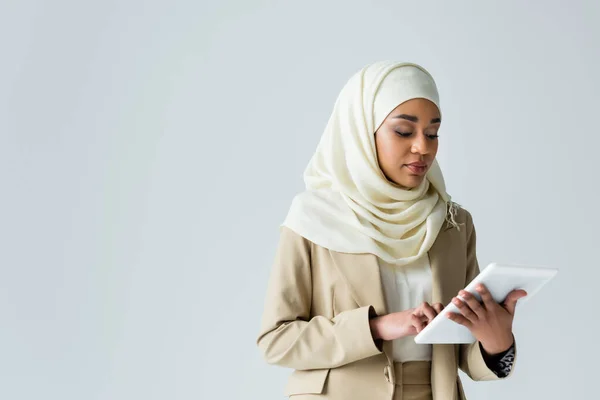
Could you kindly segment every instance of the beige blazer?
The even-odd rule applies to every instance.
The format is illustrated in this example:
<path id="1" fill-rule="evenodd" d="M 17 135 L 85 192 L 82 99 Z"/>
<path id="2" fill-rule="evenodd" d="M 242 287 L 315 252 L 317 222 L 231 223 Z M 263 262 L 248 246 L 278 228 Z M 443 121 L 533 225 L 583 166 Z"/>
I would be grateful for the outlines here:
<path id="1" fill-rule="evenodd" d="M 283 225 L 268 285 L 260 332 L 256 341 L 267 363 L 293 368 L 284 392 L 296 400 L 313 399 L 351 400 L 355 399 L 392 400 L 396 388 L 390 341 L 384 342 L 382 351 L 376 346 L 370 332 L 369 314 L 383 315 L 387 313 L 377 258 L 371 254 L 355 254 L 336 252 L 314 244 Z M 429 252 L 433 281 L 432 301 L 446 304 L 479 273 L 476 251 L 476 235 L 470 212 L 460 208 L 455 219 L 460 227 L 460 231 L 445 222 Z M 464 400 L 465 396 L 458 372 L 458 367 L 475 381 L 506 379 L 497 377 L 485 364 L 478 342 L 471 344 L 434 344 L 432 352 L 432 390 L 434 400 Z"/>

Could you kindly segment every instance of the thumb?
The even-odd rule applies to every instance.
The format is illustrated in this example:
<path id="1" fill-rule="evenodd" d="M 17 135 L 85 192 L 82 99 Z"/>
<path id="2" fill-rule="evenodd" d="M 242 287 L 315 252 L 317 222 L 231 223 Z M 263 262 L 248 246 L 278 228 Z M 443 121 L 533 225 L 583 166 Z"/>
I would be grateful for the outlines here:
<path id="1" fill-rule="evenodd" d="M 528 295 L 526 291 L 521 289 L 522 290 L 514 290 L 508 294 L 504 302 L 504 308 L 512 315 L 516 314 L 515 313 L 516 305 L 518 300 Z"/>

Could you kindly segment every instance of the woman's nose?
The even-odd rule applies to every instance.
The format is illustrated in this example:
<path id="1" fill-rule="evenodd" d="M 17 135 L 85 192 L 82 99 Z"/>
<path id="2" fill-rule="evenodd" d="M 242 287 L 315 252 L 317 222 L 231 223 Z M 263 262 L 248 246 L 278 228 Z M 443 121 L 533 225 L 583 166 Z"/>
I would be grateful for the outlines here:
<path id="1" fill-rule="evenodd" d="M 413 153 L 427 154 L 429 151 L 429 144 L 427 141 L 427 139 L 424 134 L 421 133 L 417 135 L 412 144 L 412 148 L 411 149 Z"/>

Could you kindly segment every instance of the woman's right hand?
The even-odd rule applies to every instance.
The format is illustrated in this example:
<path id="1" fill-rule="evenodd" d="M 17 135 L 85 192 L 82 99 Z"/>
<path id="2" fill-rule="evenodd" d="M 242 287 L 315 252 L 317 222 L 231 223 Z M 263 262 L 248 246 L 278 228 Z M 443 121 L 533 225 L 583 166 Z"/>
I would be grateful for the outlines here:
<path id="1" fill-rule="evenodd" d="M 435 303 L 432 305 L 424 301 L 420 306 L 399 312 L 392 313 L 374 318 L 370 322 L 371 331 L 374 339 L 393 340 L 403 337 L 416 335 L 423 330 L 432 319 L 444 309 L 442 303 Z"/>

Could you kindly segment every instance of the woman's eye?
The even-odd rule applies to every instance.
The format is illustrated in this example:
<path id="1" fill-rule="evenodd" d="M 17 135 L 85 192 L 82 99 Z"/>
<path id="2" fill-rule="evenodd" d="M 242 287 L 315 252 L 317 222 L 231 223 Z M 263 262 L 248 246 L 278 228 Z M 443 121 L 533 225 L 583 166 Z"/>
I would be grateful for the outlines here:
<path id="1" fill-rule="evenodd" d="M 412 135 L 412 132 L 400 132 L 396 131 L 397 134 L 403 137 L 408 137 Z M 429 139 L 434 140 L 438 138 L 440 136 L 436 134 L 428 134 L 430 135 L 426 135 Z"/>

